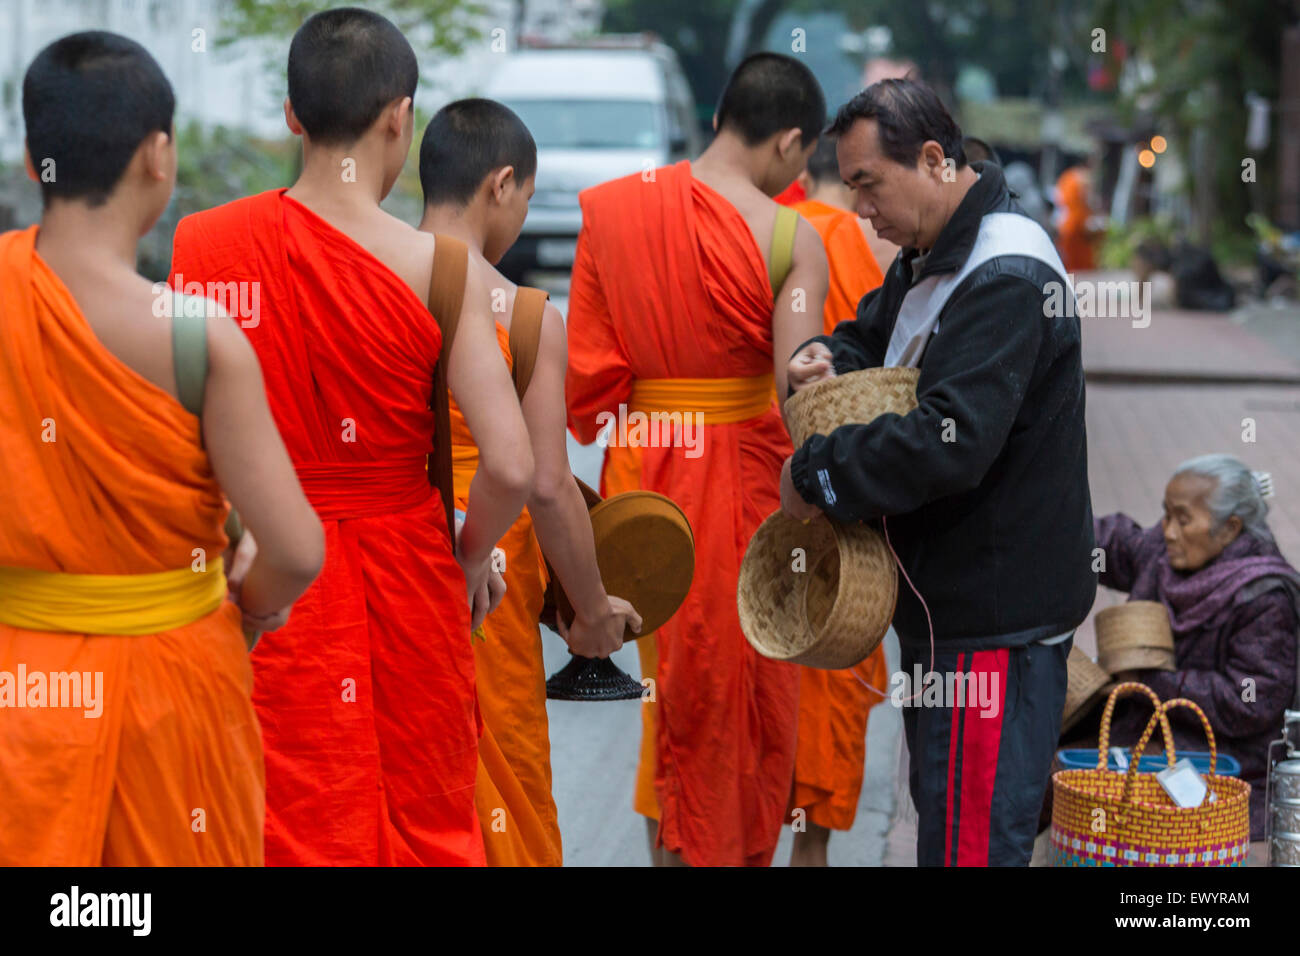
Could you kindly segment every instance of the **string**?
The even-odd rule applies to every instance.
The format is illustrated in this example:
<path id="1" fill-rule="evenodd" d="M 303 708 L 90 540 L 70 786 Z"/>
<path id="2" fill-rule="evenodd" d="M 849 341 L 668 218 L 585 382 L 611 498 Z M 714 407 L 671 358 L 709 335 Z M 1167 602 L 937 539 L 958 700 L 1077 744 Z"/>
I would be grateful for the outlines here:
<path id="1" fill-rule="evenodd" d="M 929 635 L 930 655 L 930 672 L 934 672 L 935 658 L 935 651 L 933 627 L 931 616 L 926 602 L 909 577 L 890 540 L 887 525 L 887 518 L 882 516 L 881 521 L 882 529 L 887 546 L 906 583 L 921 604 L 925 613 Z M 858 682 L 881 697 L 889 697 L 887 693 L 876 688 L 860 677 L 855 669 L 850 671 Z M 909 697 L 901 699 L 900 703 L 908 703 L 921 696 L 922 691 L 918 690 Z"/>

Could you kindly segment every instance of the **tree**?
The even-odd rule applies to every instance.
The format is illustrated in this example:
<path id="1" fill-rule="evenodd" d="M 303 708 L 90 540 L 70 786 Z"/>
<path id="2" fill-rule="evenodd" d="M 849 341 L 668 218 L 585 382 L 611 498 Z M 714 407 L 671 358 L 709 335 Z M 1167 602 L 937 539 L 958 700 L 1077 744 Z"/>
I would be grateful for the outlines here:
<path id="1" fill-rule="evenodd" d="M 474 0 L 380 0 L 365 5 L 391 19 L 406 35 L 421 38 L 421 51 L 455 54 L 481 35 L 474 21 L 487 12 L 487 7 Z M 316 12 L 340 5 L 330 0 L 230 0 L 225 19 L 227 33 L 220 42 L 227 43 L 250 37 L 281 37 L 287 42 L 303 21 Z"/>

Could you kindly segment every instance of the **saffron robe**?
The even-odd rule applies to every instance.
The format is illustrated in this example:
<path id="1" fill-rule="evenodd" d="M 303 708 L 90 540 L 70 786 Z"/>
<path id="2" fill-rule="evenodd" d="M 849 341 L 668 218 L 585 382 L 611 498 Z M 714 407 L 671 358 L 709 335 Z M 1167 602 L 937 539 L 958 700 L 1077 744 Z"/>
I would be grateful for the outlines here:
<path id="1" fill-rule="evenodd" d="M 529 514 L 526 508 L 498 544 L 504 557 L 507 591 L 500 605 L 485 619 L 482 629 L 483 640 L 474 643 L 477 691 L 485 729 L 480 740 L 476 801 L 489 866 L 561 866 L 562 846 L 556 806 L 553 798 L 542 638 L 538 623 L 548 578 Z M 470 484 L 479 464 L 479 454 L 461 411 L 452 399 L 451 420 L 456 507 L 466 508 Z M 498 323 L 497 337 L 508 367 L 511 363 L 507 329 Z"/>
<path id="2" fill-rule="evenodd" d="M 701 455 L 687 458 L 685 447 L 641 447 L 633 457 L 611 456 L 601 485 L 606 494 L 624 490 L 631 482 L 675 500 L 690 520 L 697 545 L 693 588 L 675 616 L 655 634 L 655 647 L 641 652 L 654 658 L 655 702 L 642 705 L 654 714 L 655 786 L 661 844 L 692 865 L 768 865 L 785 815 L 793 769 L 799 673 L 795 666 L 760 657 L 740 631 L 736 606 L 737 573 L 748 540 L 763 518 L 779 507 L 779 471 L 792 448 L 774 401 L 762 415 L 736 424 L 705 424 Z M 635 379 L 756 377 L 772 372 L 772 296 L 765 261 L 745 220 L 727 200 L 692 176 L 688 161 L 658 169 L 649 183 L 638 173 L 582 192 L 583 219 L 570 291 L 568 397 L 570 429 L 581 442 L 593 442 L 605 417 L 630 399 Z"/>
<path id="3" fill-rule="evenodd" d="M 815 228 L 822 240 L 829 264 L 829 284 L 824 310 L 824 332 L 829 336 L 838 322 L 856 318 L 858 304 L 862 297 L 883 283 L 883 274 L 873 255 L 857 218 L 853 213 L 815 200 L 805 200 L 792 207 Z"/>
<path id="4" fill-rule="evenodd" d="M 235 604 L 223 600 L 218 608 L 186 625 L 154 634 L 94 634 L 27 630 L 0 624 L 0 678 L 33 703 L 32 674 L 79 674 L 81 705 L 19 706 L 0 694 L 0 865 L 45 866 L 134 865 L 261 865 L 264 779 L 260 734 L 251 699 L 252 674 Z M 101 344 L 68 290 L 35 250 L 36 227 L 0 236 L 0 472 L 0 566 L 81 575 L 139 575 L 201 567 L 219 558 L 227 543 L 223 530 L 227 509 L 202 445 L 198 420 L 167 393 L 127 366 Z M 27 672 L 26 687 L 14 687 L 20 668 Z"/>
<path id="5" fill-rule="evenodd" d="M 869 710 L 887 694 L 888 677 L 883 647 L 878 647 L 866 660 L 852 668 L 834 671 L 801 666 L 801 677 L 795 778 L 789 810 L 803 809 L 807 820 L 823 827 L 842 830 L 852 829 L 863 779 Z M 854 213 L 814 200 L 806 200 L 792 206 L 819 232 L 829 263 L 829 287 L 824 309 L 824 332 L 829 335 L 840 321 L 855 319 L 859 300 L 882 283 L 883 277 Z M 877 695 L 867 684 L 883 693 Z"/>
<path id="6" fill-rule="evenodd" d="M 262 363 L 269 404 L 305 492 L 325 526 L 326 558 L 322 574 L 297 603 L 287 627 L 263 636 L 253 655 L 256 684 L 254 699 L 263 728 L 267 770 L 266 856 L 268 865 L 482 865 L 485 853 L 473 802 L 479 733 L 465 579 L 452 550 L 440 495 L 428 483 L 426 464 L 433 437 L 432 373 L 442 343 L 439 328 L 420 296 L 367 250 L 279 189 L 186 217 L 177 228 L 173 253 L 173 284 L 258 283 L 260 315 L 240 319 Z"/>
<path id="7" fill-rule="evenodd" d="M 1058 229 L 1057 246 L 1066 269 L 1071 272 L 1096 269 L 1094 242 L 1089 230 L 1089 220 L 1091 216 L 1088 194 L 1088 182 L 1085 170 L 1076 166 L 1063 171 L 1056 184 L 1056 199 L 1058 207 L 1055 217 Z"/>

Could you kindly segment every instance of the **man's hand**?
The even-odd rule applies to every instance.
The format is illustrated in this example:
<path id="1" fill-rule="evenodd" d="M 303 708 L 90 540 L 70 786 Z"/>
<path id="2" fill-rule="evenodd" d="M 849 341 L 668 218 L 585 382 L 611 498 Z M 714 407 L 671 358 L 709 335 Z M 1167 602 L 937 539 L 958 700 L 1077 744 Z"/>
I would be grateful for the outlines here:
<path id="1" fill-rule="evenodd" d="M 782 467 L 780 482 L 780 493 L 782 510 L 788 515 L 801 521 L 816 517 L 822 513 L 821 509 L 805 500 L 794 486 L 791 469 L 792 456 L 786 459 Z"/>
<path id="2" fill-rule="evenodd" d="M 796 392 L 812 384 L 835 376 L 832 358 L 832 354 L 824 343 L 813 341 L 798 351 L 791 359 L 787 368 L 787 377 L 791 389 Z"/>
<path id="3" fill-rule="evenodd" d="M 576 615 L 573 624 L 566 626 L 562 617 L 557 617 L 557 624 L 561 635 L 566 641 L 571 652 L 578 656 L 593 658 L 606 658 L 622 647 L 625 626 L 639 634 L 642 624 L 641 618 L 627 600 L 607 595 L 608 606 L 597 617 L 589 619 Z"/>
<path id="4" fill-rule="evenodd" d="M 241 624 L 247 647 L 251 653 L 263 632 L 276 630 L 287 625 L 292 605 L 267 615 L 253 615 L 247 612 L 242 612 L 242 619 Z"/>

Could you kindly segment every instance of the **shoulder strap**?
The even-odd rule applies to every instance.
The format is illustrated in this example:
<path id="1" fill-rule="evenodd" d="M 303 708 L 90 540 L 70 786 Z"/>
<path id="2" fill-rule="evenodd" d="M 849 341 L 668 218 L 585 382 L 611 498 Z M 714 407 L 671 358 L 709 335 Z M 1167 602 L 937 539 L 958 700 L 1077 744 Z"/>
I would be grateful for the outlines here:
<path id="1" fill-rule="evenodd" d="M 435 366 L 431 405 L 435 418 L 434 440 L 428 468 L 429 481 L 438 488 L 444 507 L 448 531 L 454 551 L 455 543 L 454 504 L 450 425 L 450 397 L 446 369 L 459 321 L 465 290 L 468 261 L 468 249 L 464 241 L 437 233 L 428 303 L 429 309 L 443 334 L 440 352 Z"/>
<path id="2" fill-rule="evenodd" d="M 182 406 L 193 415 L 201 417 L 209 368 L 208 347 L 206 332 L 206 304 L 202 313 L 193 316 L 185 305 L 186 301 L 183 296 L 178 295 L 173 298 L 172 335 L 172 351 L 178 398 Z"/>
<path id="3" fill-rule="evenodd" d="M 782 206 L 778 209 L 772 235 L 769 253 L 769 279 L 774 296 L 779 293 L 789 273 L 792 264 L 793 248 L 799 217 L 796 210 L 787 206 Z"/>
<path id="4" fill-rule="evenodd" d="M 517 395 L 522 400 L 531 381 L 539 351 L 540 337 L 545 308 L 549 294 L 543 290 L 521 286 L 517 288 L 509 333 L 509 346 L 512 362 L 512 375 Z"/>

